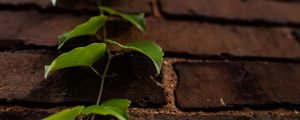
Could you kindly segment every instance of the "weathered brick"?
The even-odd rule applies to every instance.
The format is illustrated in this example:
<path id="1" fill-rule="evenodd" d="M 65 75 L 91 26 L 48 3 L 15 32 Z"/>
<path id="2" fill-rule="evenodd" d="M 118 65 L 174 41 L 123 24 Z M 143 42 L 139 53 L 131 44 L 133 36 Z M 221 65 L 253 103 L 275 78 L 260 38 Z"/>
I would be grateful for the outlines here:
<path id="1" fill-rule="evenodd" d="M 179 107 L 185 110 L 192 109 L 226 108 L 245 106 L 261 106 L 274 104 L 274 106 L 282 104 L 289 104 L 294 105 L 300 103 L 300 88 L 298 87 L 300 83 L 300 64 L 284 63 L 274 63 L 252 62 L 228 62 L 217 61 L 213 62 L 185 63 L 179 63 L 175 65 L 179 78 L 179 83 L 176 92 L 176 102 Z"/>
<path id="2" fill-rule="evenodd" d="M 29 108 L 17 106 L 1 106 L 0 109 L 0 118 L 4 120 L 39 120 L 47 116 L 52 113 L 54 113 L 54 110 L 46 109 L 33 108 Z"/>
<path id="3" fill-rule="evenodd" d="M 152 115 L 154 114 L 149 114 L 133 113 L 131 117 L 134 120 L 255 120 L 248 116 L 236 115 L 237 116 L 233 115 L 187 115 L 169 114 L 158 114 Z"/>
<path id="4" fill-rule="evenodd" d="M 226 113 L 199 113 L 194 114 L 184 113 L 173 114 L 163 113 L 152 113 L 144 112 L 132 111 L 132 109 L 138 109 L 136 108 L 130 108 L 129 110 L 130 118 L 133 120 L 299 120 L 300 116 L 299 114 L 293 113 L 276 113 L 272 111 L 268 112 L 269 113 L 264 112 L 254 111 L 250 114 L 246 112 L 239 112 L 239 114 L 235 113 L 230 114 Z M 0 109 L 0 117 L 1 119 L 10 120 L 37 120 L 45 118 L 45 117 L 58 111 L 62 108 L 53 108 L 49 109 L 43 108 L 44 109 L 39 108 L 35 108 L 16 106 L 1 106 Z M 103 119 L 98 119 L 101 120 Z"/>
<path id="5" fill-rule="evenodd" d="M 135 28 L 128 24 L 118 21 L 113 21 L 108 24 L 108 32 L 110 37 L 123 43 L 138 40 L 153 40 L 162 46 L 164 50 L 168 52 L 185 53 L 191 55 L 201 56 L 202 55 L 220 55 L 224 53 L 239 56 L 279 57 L 298 58 L 300 55 L 300 47 L 295 38 L 293 37 L 291 29 L 282 27 L 274 28 L 244 26 L 220 25 L 186 21 L 172 21 L 157 19 L 150 17 L 147 18 L 148 33 L 144 34 L 140 32 Z M 18 47 L 24 45 L 32 44 L 42 46 L 56 46 L 57 40 L 57 36 L 71 29 L 78 24 L 88 19 L 86 16 L 78 16 L 62 14 L 43 14 L 31 11 L 32 12 L 14 12 L 2 11 L 0 14 L 2 27 L 0 27 L 0 40 L 7 44 L 0 44 L 0 49 Z"/>
<path id="6" fill-rule="evenodd" d="M 131 113 L 131 118 L 134 120 L 284 120 L 296 120 L 300 119 L 300 116 L 296 114 L 283 115 L 271 114 L 254 113 L 254 115 L 242 115 L 241 113 L 237 114 L 221 114 L 223 115 L 217 114 L 184 114 L 186 115 L 178 114 L 159 114 L 135 113 Z M 265 116 L 263 117 L 256 117 L 258 116 Z"/>
<path id="7" fill-rule="evenodd" d="M 88 69 L 82 68 L 67 69 L 55 74 L 48 79 L 43 79 L 44 69 L 43 71 L 44 65 L 49 64 L 57 54 L 47 52 L 25 51 L 18 52 L 4 52 L 0 53 L 0 77 L 0 99 L 10 102 L 17 100 L 44 103 L 60 103 L 64 102 L 81 103 L 94 103 L 97 97 L 100 83 L 99 78 Z M 161 83 L 155 81 L 160 79 L 154 75 L 155 70 L 149 60 L 139 55 L 125 55 L 113 59 L 110 71 L 108 75 L 108 80 L 106 81 L 103 95 L 103 99 L 114 98 L 127 98 L 132 100 L 134 106 L 153 107 L 162 105 L 166 102 L 164 90 Z"/>
<path id="8" fill-rule="evenodd" d="M 214 18 L 218 18 L 234 20 L 239 20 L 254 21 L 261 20 L 276 23 L 293 23 L 300 24 L 300 15 L 298 14 L 300 10 L 299 6 L 300 4 L 299 2 L 281 2 L 269 0 L 226 0 L 228 1 L 220 0 L 213 0 L 209 1 L 205 0 L 188 0 L 184 1 L 180 0 L 160 0 L 161 8 L 163 12 L 169 15 L 173 15 L 180 16 L 178 15 L 197 16 L 201 16 Z"/>
<path id="9" fill-rule="evenodd" d="M 5 4 L 12 5 L 34 5 L 38 6 L 42 8 L 46 8 L 51 5 L 51 1 L 49 0 L 1 0 L 0 3 L 1 5 Z"/>
<path id="10" fill-rule="evenodd" d="M 292 35 L 292 31 L 288 28 L 274 28 L 256 27 L 244 26 L 222 25 L 211 24 L 187 21 L 171 21 L 149 18 L 147 19 L 148 25 L 148 33 L 143 34 L 135 29 L 127 26 L 122 23 L 115 23 L 108 25 L 109 33 L 112 38 L 120 41 L 147 40 L 152 40 L 156 42 L 161 45 L 164 50 L 170 52 L 183 53 L 191 55 L 220 55 L 224 53 L 239 56 L 249 56 L 272 57 L 300 57 L 300 47 L 295 39 Z"/>
<path id="11" fill-rule="evenodd" d="M 1 25 L 0 30 L 0 41 L 5 41 L 9 43 L 8 41 L 12 41 L 12 43 L 17 40 L 22 41 L 24 45 L 25 44 L 31 44 L 43 46 L 55 46 L 57 43 L 57 36 L 72 29 L 72 28 L 78 24 L 83 22 L 84 21 L 88 19 L 84 17 L 78 17 L 67 14 L 43 14 L 33 11 L 20 11 L 16 12 L 8 11 L 0 11 L 0 21 Z M 0 46 L 7 47 L 7 45 L 0 45 Z"/>
<path id="12" fill-rule="evenodd" d="M 300 29 L 297 29 L 293 31 L 293 34 L 297 41 L 298 41 L 298 42 L 300 46 Z"/>
<path id="13" fill-rule="evenodd" d="M 142 12 L 149 13 L 151 12 L 150 4 L 151 0 L 112 0 L 114 1 L 109 0 L 105 0 L 101 2 L 103 2 L 103 5 L 108 6 L 121 11 L 133 13 L 138 13 Z M 66 9 L 71 10 L 81 10 L 81 12 L 85 10 L 90 11 L 98 11 L 97 7 L 95 2 L 92 2 L 88 0 L 58 0 L 56 8 Z M 23 5 L 22 7 L 24 7 L 24 5 L 33 5 L 37 6 L 43 9 L 45 9 L 53 7 L 51 3 L 51 0 L 1 0 L 0 3 L 0 5 L 13 5 L 18 6 Z"/>

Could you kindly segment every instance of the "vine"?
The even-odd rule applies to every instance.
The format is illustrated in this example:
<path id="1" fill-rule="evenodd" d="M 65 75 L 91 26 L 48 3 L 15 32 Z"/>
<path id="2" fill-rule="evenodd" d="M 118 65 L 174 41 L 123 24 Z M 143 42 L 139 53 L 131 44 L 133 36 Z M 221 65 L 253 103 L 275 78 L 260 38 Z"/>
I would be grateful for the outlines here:
<path id="1" fill-rule="evenodd" d="M 58 49 L 59 51 L 66 43 L 71 42 L 76 38 L 82 36 L 94 36 L 97 38 L 98 42 L 88 45 L 84 47 L 78 47 L 71 50 L 58 56 L 50 65 L 45 66 L 45 79 L 52 73 L 58 70 L 67 68 L 72 67 L 88 67 L 98 76 L 101 83 L 99 89 L 97 100 L 95 105 L 87 106 L 78 106 L 71 108 L 63 110 L 48 117 L 43 120 L 75 120 L 79 116 L 87 116 L 92 120 L 94 120 L 96 115 L 103 115 L 101 116 L 109 115 L 113 116 L 120 120 L 129 120 L 128 109 L 131 102 L 126 99 L 120 99 L 118 98 L 110 99 L 101 103 L 101 99 L 104 85 L 107 73 L 111 63 L 112 57 L 119 55 L 118 53 L 123 51 L 122 50 L 128 51 L 137 51 L 143 54 L 149 58 L 153 63 L 155 67 L 158 75 L 160 73 L 163 57 L 164 54 L 160 46 L 151 41 L 141 41 L 129 43 L 124 45 L 113 40 L 107 38 L 106 27 L 106 22 L 108 21 L 108 17 L 117 16 L 131 23 L 138 29 L 143 32 L 146 32 L 147 30 L 145 25 L 144 14 L 131 14 L 123 13 L 108 7 L 101 5 L 101 0 L 97 0 L 97 4 L 99 9 L 100 15 L 92 17 L 88 21 L 77 26 L 74 29 L 59 36 Z M 104 69 L 104 71 L 101 75 L 93 65 L 95 62 L 101 59 L 104 59 L 107 58 L 107 62 Z M 121 50 L 114 54 L 112 54 L 109 47 L 111 45 L 115 45 L 121 48 Z M 51 0 L 54 5 L 56 4 L 57 0 Z M 102 32 L 101 36 L 100 37 L 99 32 Z M 103 14 L 105 13 L 109 15 Z"/>

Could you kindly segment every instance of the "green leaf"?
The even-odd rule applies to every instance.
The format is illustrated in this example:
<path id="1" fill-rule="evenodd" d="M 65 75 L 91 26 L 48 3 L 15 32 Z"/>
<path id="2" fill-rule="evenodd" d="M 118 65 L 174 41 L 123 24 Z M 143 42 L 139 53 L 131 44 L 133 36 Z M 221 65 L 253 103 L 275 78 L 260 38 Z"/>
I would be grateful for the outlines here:
<path id="1" fill-rule="evenodd" d="M 51 0 L 53 6 L 57 6 L 56 5 L 57 0 Z"/>
<path id="2" fill-rule="evenodd" d="M 84 108 L 84 106 L 77 106 L 72 108 L 71 108 L 63 110 L 63 111 L 56 113 L 48 117 L 43 119 L 44 120 L 75 120 L 78 115 L 80 115 Z"/>
<path id="3" fill-rule="evenodd" d="M 160 46 L 155 43 L 151 41 L 140 41 L 131 43 L 124 45 L 121 44 L 115 41 L 109 40 L 107 41 L 113 44 L 117 45 L 124 49 L 129 49 L 137 51 L 142 53 L 149 57 L 151 59 L 155 66 L 158 74 L 160 73 L 161 68 L 164 54 Z"/>
<path id="4" fill-rule="evenodd" d="M 85 108 L 82 113 L 84 115 L 94 114 L 101 115 L 111 115 L 119 119 L 120 120 L 129 120 L 128 110 L 128 106 L 129 108 L 131 102 L 129 100 L 125 99 L 112 99 L 104 102 L 100 105 L 93 105 Z"/>
<path id="5" fill-rule="evenodd" d="M 59 41 L 58 42 L 58 49 L 60 49 L 67 40 L 67 39 L 69 32 L 65 32 L 64 34 L 58 36 Z"/>
<path id="6" fill-rule="evenodd" d="M 116 15 L 121 17 L 126 20 L 130 22 L 140 30 L 143 32 L 146 32 L 147 30 L 146 26 L 145 25 L 144 15 L 143 13 L 134 15 L 123 13 L 120 12 L 108 7 L 101 6 L 100 9 L 112 15 Z"/>
<path id="7" fill-rule="evenodd" d="M 84 47 L 80 47 L 76 48 L 57 57 L 50 65 L 45 67 L 45 79 L 51 73 L 60 69 L 71 67 L 82 66 L 86 66 L 90 67 L 92 64 L 103 56 L 104 56 L 106 49 L 106 45 L 103 43 L 94 43 Z"/>
<path id="8" fill-rule="evenodd" d="M 71 31 L 63 34 L 64 35 L 59 36 L 58 50 L 59 49 L 65 44 L 63 43 L 65 43 L 69 40 L 76 37 L 88 35 L 96 35 L 98 30 L 106 23 L 107 19 L 107 17 L 102 15 L 98 16 L 96 16 L 91 18 L 86 22 L 82 24 L 81 24 L 76 27 Z"/>
<path id="9" fill-rule="evenodd" d="M 129 107 L 131 103 L 132 102 L 127 99 L 118 99 L 114 98 L 116 99 L 111 99 L 103 102 L 101 105 L 104 106 L 108 107 L 115 108 L 115 111 L 119 111 L 117 112 L 119 113 L 123 116 L 128 119 L 129 118 L 128 111 L 128 107 Z"/>

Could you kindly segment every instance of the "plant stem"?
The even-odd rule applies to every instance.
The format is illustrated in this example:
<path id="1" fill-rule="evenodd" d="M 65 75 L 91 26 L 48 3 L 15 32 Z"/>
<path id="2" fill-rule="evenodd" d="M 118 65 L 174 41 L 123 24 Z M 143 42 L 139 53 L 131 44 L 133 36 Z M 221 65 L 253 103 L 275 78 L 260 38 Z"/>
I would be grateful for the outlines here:
<path id="1" fill-rule="evenodd" d="M 102 10 L 99 8 L 103 5 L 101 5 L 101 0 L 97 0 L 97 6 L 100 11 L 100 14 L 103 15 L 104 14 Z"/>
<path id="2" fill-rule="evenodd" d="M 105 69 L 101 78 L 101 84 L 99 90 L 98 97 L 96 103 L 96 105 L 99 105 L 100 103 L 103 90 L 104 84 L 105 79 L 109 68 L 111 61 L 111 57 L 112 59 L 111 55 L 108 55 L 108 60 L 106 64 Z"/>
<path id="3" fill-rule="evenodd" d="M 102 39 L 104 42 L 106 46 L 106 49 L 108 57 L 106 65 L 103 73 L 101 77 L 100 75 L 101 79 L 101 84 L 99 90 L 98 96 L 97 98 L 96 105 L 99 105 L 100 103 L 103 91 L 104 83 L 105 79 L 107 75 L 108 70 L 111 62 L 112 56 L 110 52 L 109 46 L 107 45 L 109 45 L 106 39 L 107 39 L 106 26 L 105 24 L 102 29 Z M 101 0 L 97 0 L 97 4 L 99 8 L 101 15 L 104 15 L 103 11 L 100 9 L 101 5 Z M 96 115 L 94 113 L 91 119 L 92 120 L 94 120 Z M 100 38 L 97 34 L 97 38 L 99 39 Z"/>

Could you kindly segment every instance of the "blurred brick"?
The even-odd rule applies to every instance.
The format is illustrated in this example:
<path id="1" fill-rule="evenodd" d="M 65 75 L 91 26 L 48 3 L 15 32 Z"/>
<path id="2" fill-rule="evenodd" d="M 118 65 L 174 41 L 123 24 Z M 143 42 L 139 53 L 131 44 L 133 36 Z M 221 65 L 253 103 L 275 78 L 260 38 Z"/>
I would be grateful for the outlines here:
<path id="1" fill-rule="evenodd" d="M 131 119 L 136 120 L 257 120 L 252 118 L 250 116 L 234 115 L 188 115 L 170 114 L 150 114 L 136 113 L 132 113 L 131 115 Z"/>
<path id="2" fill-rule="evenodd" d="M 113 8 L 124 12 L 137 13 L 143 12 L 146 13 L 150 13 L 151 11 L 150 4 L 151 0 L 101 0 L 103 1 L 103 5 L 108 6 Z M 56 8 L 58 8 L 70 10 L 80 10 L 77 12 L 86 12 L 93 11 L 98 12 L 97 5 L 96 7 L 97 4 L 91 0 L 57 0 L 57 4 Z M 29 7 L 33 5 L 43 9 L 49 8 L 53 8 L 55 7 L 51 4 L 51 0 L 0 0 L 0 5 L 11 5 L 25 7 Z M 28 5 L 30 6 L 25 6 Z"/>
<path id="3" fill-rule="evenodd" d="M 94 103 L 97 97 L 100 83 L 99 79 L 90 69 L 80 68 L 66 69 L 54 74 L 48 79 L 43 79 L 44 69 L 44 65 L 49 64 L 53 60 L 56 55 L 54 53 L 33 51 L 21 51 L 17 52 L 4 52 L 0 53 L 0 77 L 0 99 L 8 102 L 12 102 L 15 100 L 30 102 L 47 103 L 60 103 L 64 102 L 79 103 Z M 103 99 L 114 98 L 127 98 L 133 101 L 133 106 L 152 107 L 156 107 L 165 104 L 165 94 L 161 83 L 155 81 L 160 78 L 154 75 L 155 69 L 152 65 L 149 60 L 142 56 L 136 55 L 128 55 L 126 56 L 121 56 L 113 59 L 111 68 L 105 84 Z"/>
<path id="4" fill-rule="evenodd" d="M 30 91 L 36 87 L 39 87 L 39 85 L 43 80 L 44 65 L 49 63 L 52 61 L 50 60 L 54 58 L 54 55 L 38 53 L 22 52 L 14 53 L 6 52 L 2 52 L 0 55 L 1 56 L 0 63 L 1 68 L 0 69 L 0 74 L 1 78 L 0 83 L 1 87 L 0 92 L 0 98 L 3 99 L 7 100 L 20 99 L 26 98 L 30 93 Z M 52 94 L 49 93 L 50 94 L 43 97 L 47 97 L 52 96 L 49 100 L 54 102 L 58 100 L 58 101 L 62 101 L 61 97 L 57 97 L 56 95 Z M 48 93 L 44 93 L 43 93 L 44 95 Z"/>
<path id="5" fill-rule="evenodd" d="M 298 42 L 300 46 L 300 29 L 297 29 L 293 31 L 293 34 L 297 41 L 298 41 Z"/>
<path id="6" fill-rule="evenodd" d="M 224 53 L 239 56 L 279 57 L 296 58 L 300 56 L 300 47 L 292 34 L 292 29 L 282 27 L 276 28 L 272 28 L 244 26 L 222 25 L 211 24 L 187 21 L 172 21 L 156 19 L 149 17 L 147 19 L 149 32 L 145 34 L 141 33 L 135 28 L 128 24 L 124 24 L 124 22 L 116 21 L 110 22 L 108 25 L 108 32 L 110 37 L 123 43 L 138 40 L 153 40 L 162 46 L 164 50 L 168 52 L 185 53 L 191 55 L 220 55 Z M 0 41 L 6 44 L 0 44 L 0 49 L 7 49 L 24 45 L 51 46 L 56 46 L 57 42 L 57 36 L 65 32 L 70 30 L 77 25 L 88 19 L 87 16 L 78 16 L 66 14 L 43 14 L 31 11 L 25 12 L 17 12 L 1 11 L 0 14 L 2 27 L 0 27 Z"/>
<path id="7" fill-rule="evenodd" d="M 61 34 L 70 30 L 78 24 L 88 19 L 85 17 L 77 17 L 72 15 L 66 14 L 43 14 L 33 11 L 0 11 L 0 25 L 1 23 L 0 32 L 0 41 L 5 41 L 8 45 L 10 40 L 13 44 L 15 40 L 16 41 L 21 41 L 25 44 L 31 44 L 43 46 L 55 46 L 58 40 L 57 36 Z M 1 43 L 0 47 L 8 47 Z"/>
<path id="8" fill-rule="evenodd" d="M 296 114 L 290 114 L 286 115 L 284 114 L 280 115 L 274 114 L 265 114 L 257 112 L 254 112 L 254 115 L 242 115 L 242 113 L 236 114 L 215 114 L 211 113 L 197 114 L 181 115 L 183 114 L 152 114 L 142 113 L 136 112 L 138 113 L 131 113 L 131 118 L 134 120 L 296 120 L 300 119 L 300 116 Z M 257 117 L 259 116 L 265 116 L 263 117 Z"/>
<path id="9" fill-rule="evenodd" d="M 51 6 L 51 0 L 1 0 L 0 3 L 0 5 L 6 4 L 9 5 L 34 5 L 38 6 L 42 8 L 48 8 L 46 7 Z"/>
<path id="10" fill-rule="evenodd" d="M 108 25 L 109 33 L 112 38 L 119 41 L 124 43 L 128 41 L 143 40 L 152 40 L 158 43 L 165 51 L 170 52 L 177 53 L 181 53 L 200 56 L 201 55 L 220 55 L 224 53 L 239 56 L 248 56 L 271 57 L 300 57 L 300 47 L 295 39 L 292 35 L 292 30 L 287 28 L 272 28 L 244 26 L 224 25 L 220 25 L 203 23 L 187 21 L 174 21 L 160 20 L 152 18 L 148 18 L 147 20 L 149 33 L 143 34 L 135 29 L 137 28 L 130 27 L 125 25 L 121 22 L 114 22 Z"/>
<path id="11" fill-rule="evenodd" d="M 197 63 L 179 63 L 175 65 L 175 67 L 179 77 L 179 84 L 175 92 L 176 94 L 176 102 L 179 107 L 185 110 L 194 109 L 226 108 L 245 106 L 261 106 L 273 104 L 288 104 L 295 105 L 300 103 L 300 89 L 298 86 L 300 83 L 300 64 L 282 63 L 273 63 L 251 62 L 201 62 Z"/>
<path id="12" fill-rule="evenodd" d="M 129 110 L 130 118 L 133 120 L 299 120 L 300 116 L 300 115 L 291 113 L 285 114 L 287 113 L 274 113 L 271 111 L 268 113 L 262 113 L 254 111 L 252 111 L 251 115 L 245 115 L 227 114 L 204 113 L 202 114 L 178 114 L 156 113 L 151 113 L 143 112 L 131 111 L 131 109 L 138 109 L 136 108 L 130 108 Z M 58 111 L 63 108 L 53 108 L 49 109 L 45 108 L 41 109 L 42 108 L 35 108 L 16 106 L 1 106 L 0 109 L 0 118 L 6 120 L 39 120 L 45 118 L 45 117 Z M 247 112 L 240 112 L 243 114 L 247 114 Z"/>
<path id="13" fill-rule="evenodd" d="M 300 24 L 300 19 L 299 10 L 300 12 L 299 2 L 282 2 L 270 0 L 212 0 L 209 1 L 205 0 L 188 0 L 184 1 L 180 0 L 159 0 L 163 13 L 170 15 L 174 15 L 178 16 L 182 15 L 193 16 L 201 16 L 214 18 L 218 18 L 234 20 L 259 21 L 258 20 L 271 22 L 278 23 L 295 23 Z"/>
<path id="14" fill-rule="evenodd" d="M 31 108 L 16 106 L 1 106 L 0 109 L 0 118 L 3 120 L 40 120 L 53 113 L 54 113 L 54 110 L 47 109 Z"/>
<path id="15" fill-rule="evenodd" d="M 240 56 L 278 57 L 284 57 L 293 58 L 300 57 L 300 47 L 292 34 L 292 29 L 279 27 L 280 28 L 251 27 L 227 25 L 219 25 L 195 22 L 181 21 L 171 21 L 155 19 L 151 17 L 147 18 L 149 32 L 145 34 L 140 32 L 135 28 L 128 24 L 124 24 L 124 22 L 116 21 L 111 22 L 108 25 L 108 32 L 110 37 L 123 43 L 138 40 L 153 40 L 162 46 L 165 51 L 171 52 L 184 53 L 192 55 L 220 55 L 224 53 Z M 77 25 L 88 19 L 87 16 L 77 16 L 66 14 L 43 14 L 31 11 L 25 12 L 17 12 L 1 11 L 0 14 L 2 27 L 0 27 L 0 39 L 4 44 L 0 44 L 0 49 L 12 47 L 20 47 L 23 45 L 56 46 L 57 42 L 57 36 L 70 30 Z"/>

